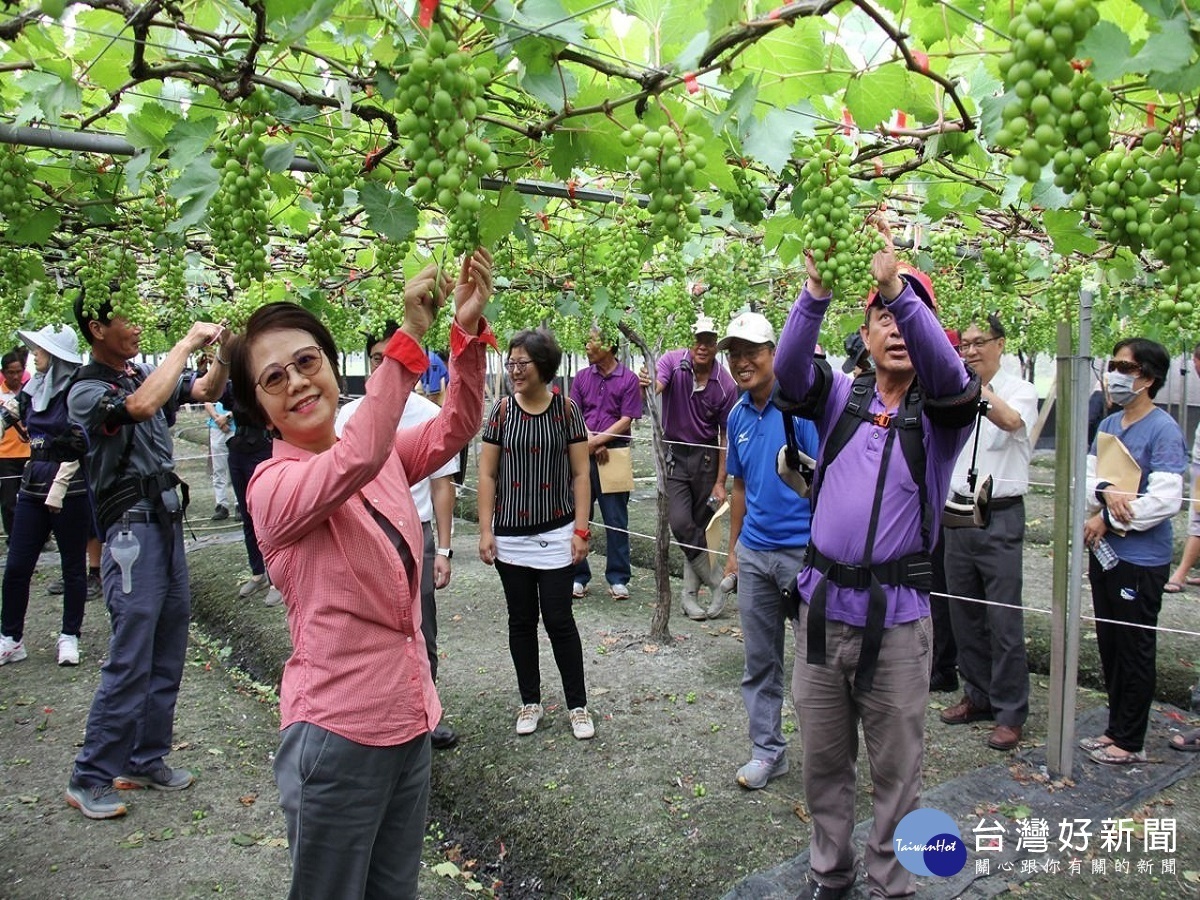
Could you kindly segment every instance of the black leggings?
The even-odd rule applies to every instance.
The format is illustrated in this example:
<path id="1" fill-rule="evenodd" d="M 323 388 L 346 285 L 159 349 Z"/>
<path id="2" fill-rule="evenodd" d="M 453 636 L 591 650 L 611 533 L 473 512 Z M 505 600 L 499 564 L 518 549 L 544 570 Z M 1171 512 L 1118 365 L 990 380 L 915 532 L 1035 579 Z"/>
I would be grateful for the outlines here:
<path id="1" fill-rule="evenodd" d="M 510 651 L 516 671 L 522 704 L 541 703 L 541 689 L 537 630 L 540 611 L 560 674 L 568 710 L 587 705 L 581 642 L 572 609 L 573 565 L 551 570 L 543 570 L 496 561 L 496 567 L 501 579 L 507 602 Z"/>

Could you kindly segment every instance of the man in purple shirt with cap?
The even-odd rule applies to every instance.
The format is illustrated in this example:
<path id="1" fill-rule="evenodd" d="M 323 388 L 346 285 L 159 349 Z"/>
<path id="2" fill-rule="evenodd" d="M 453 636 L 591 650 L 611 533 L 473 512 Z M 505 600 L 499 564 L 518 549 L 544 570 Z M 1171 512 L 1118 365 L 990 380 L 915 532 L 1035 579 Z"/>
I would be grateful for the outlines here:
<path id="1" fill-rule="evenodd" d="M 695 620 L 718 617 L 724 609 L 726 594 L 720 587 L 723 572 L 710 566 L 705 532 L 715 510 L 726 500 L 725 425 L 739 394 L 731 375 L 716 359 L 717 332 L 713 319 L 701 313 L 693 324 L 694 346 L 666 352 L 659 358 L 656 369 L 655 390 L 662 395 L 662 423 L 667 446 L 667 486 L 670 528 L 685 555 L 682 607 L 687 616 Z M 712 598 L 707 610 L 696 602 L 701 584 L 709 586 Z M 651 385 L 648 373 L 641 374 L 642 388 Z"/>
<path id="2" fill-rule="evenodd" d="M 587 425 L 592 509 L 598 501 L 605 526 L 606 558 L 606 576 L 611 596 L 618 600 L 628 599 L 631 568 L 628 522 L 629 491 L 602 493 L 598 467 L 608 463 L 610 448 L 628 447 L 631 424 L 642 415 L 641 387 L 637 375 L 617 360 L 618 345 L 616 339 L 606 339 L 598 328 L 593 327 L 585 348 L 590 367 L 579 372 L 572 384 L 570 397 L 580 408 Z M 572 596 L 579 598 L 584 595 L 591 573 L 586 557 L 576 566 Z"/>
<path id="3" fill-rule="evenodd" d="M 878 223 L 886 243 L 871 265 L 879 289 L 869 298 L 861 337 L 875 364 L 875 374 L 854 379 L 813 358 L 818 332 L 831 298 L 809 254 L 807 284 L 793 307 L 778 346 L 774 369 L 784 397 L 801 401 L 822 439 L 815 483 L 809 552 L 797 582 L 800 603 L 792 693 L 802 728 L 804 793 L 814 822 L 810 856 L 812 900 L 836 900 L 850 895 L 857 871 L 853 842 L 858 722 L 861 718 L 873 781 L 874 821 L 865 847 L 866 875 L 871 896 L 900 897 L 914 893 L 915 877 L 897 860 L 892 839 L 898 822 L 919 805 L 932 632 L 929 617 L 930 559 L 954 463 L 970 432 L 978 405 L 979 381 L 964 366 L 937 321 L 929 278 L 911 268 L 902 274 L 886 224 Z"/>

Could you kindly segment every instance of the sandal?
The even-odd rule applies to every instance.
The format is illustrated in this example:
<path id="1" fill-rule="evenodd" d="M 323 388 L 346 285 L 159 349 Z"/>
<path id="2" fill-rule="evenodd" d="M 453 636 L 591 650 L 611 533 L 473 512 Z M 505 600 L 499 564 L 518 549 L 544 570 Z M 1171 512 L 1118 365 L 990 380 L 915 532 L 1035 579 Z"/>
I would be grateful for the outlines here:
<path id="1" fill-rule="evenodd" d="M 1135 752 L 1125 752 L 1120 755 L 1113 755 L 1108 746 L 1094 750 L 1089 754 L 1089 758 L 1093 761 L 1104 765 L 1119 766 L 1131 765 L 1148 762 L 1148 758 L 1144 750 Z"/>
<path id="2" fill-rule="evenodd" d="M 1164 594 L 1177 594 L 1183 592 L 1184 588 L 1182 585 L 1174 581 L 1169 581 L 1164 584 L 1163 591 Z"/>
<path id="3" fill-rule="evenodd" d="M 1185 584 L 1193 586 L 1200 586 L 1200 577 L 1190 576 L 1185 579 Z"/>
<path id="4" fill-rule="evenodd" d="M 1170 740 L 1170 746 L 1175 750 L 1183 752 L 1200 752 L 1200 727 L 1186 732 L 1178 733 L 1172 736 Z"/>
<path id="5" fill-rule="evenodd" d="M 1096 737 L 1080 739 L 1077 744 L 1079 748 L 1089 753 L 1111 746 L 1114 742 L 1106 735 L 1101 735 Z"/>

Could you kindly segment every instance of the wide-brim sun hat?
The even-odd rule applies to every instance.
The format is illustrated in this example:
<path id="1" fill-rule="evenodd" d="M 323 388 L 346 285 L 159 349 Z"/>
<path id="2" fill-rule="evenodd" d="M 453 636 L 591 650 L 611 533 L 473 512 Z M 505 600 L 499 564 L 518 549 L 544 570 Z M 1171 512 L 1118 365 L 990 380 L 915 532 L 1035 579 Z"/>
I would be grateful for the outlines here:
<path id="1" fill-rule="evenodd" d="M 37 331 L 18 330 L 19 337 L 29 346 L 43 350 L 56 358 L 69 363 L 82 364 L 82 357 L 79 351 L 79 340 L 75 330 L 65 325 L 57 330 L 50 324 Z"/>

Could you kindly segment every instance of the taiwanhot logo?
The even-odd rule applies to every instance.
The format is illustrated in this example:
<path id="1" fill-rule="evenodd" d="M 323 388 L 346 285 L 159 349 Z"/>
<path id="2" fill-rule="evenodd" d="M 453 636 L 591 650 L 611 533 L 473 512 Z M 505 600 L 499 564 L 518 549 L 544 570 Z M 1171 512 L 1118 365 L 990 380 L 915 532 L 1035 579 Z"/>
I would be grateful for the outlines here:
<path id="1" fill-rule="evenodd" d="M 966 864 L 967 850 L 956 823 L 948 814 L 936 809 L 921 808 L 911 812 L 902 819 L 895 830 L 893 843 L 897 858 L 907 871 L 923 876 L 951 877 L 961 871 Z"/>

